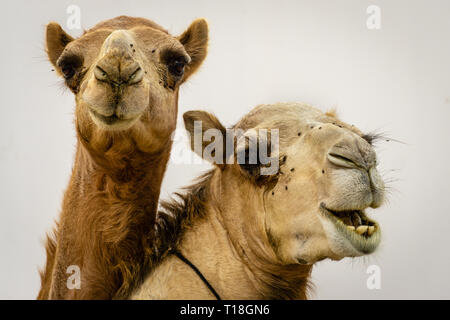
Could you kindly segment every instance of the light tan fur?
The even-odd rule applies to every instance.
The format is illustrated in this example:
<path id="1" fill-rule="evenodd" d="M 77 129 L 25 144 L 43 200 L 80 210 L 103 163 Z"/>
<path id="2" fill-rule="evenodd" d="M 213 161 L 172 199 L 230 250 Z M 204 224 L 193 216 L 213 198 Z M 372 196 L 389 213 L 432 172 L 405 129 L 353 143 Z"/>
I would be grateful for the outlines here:
<path id="1" fill-rule="evenodd" d="M 377 208 L 383 203 L 384 185 L 376 171 L 376 156 L 369 140 L 356 128 L 336 119 L 334 114 L 326 114 L 305 104 L 288 103 L 257 106 L 232 128 L 245 130 L 264 128 L 280 130 L 279 148 L 280 168 L 274 175 L 264 177 L 253 167 L 236 163 L 227 165 L 219 164 L 197 184 L 187 191 L 180 202 L 163 203 L 166 212 L 184 217 L 179 239 L 172 244 L 198 268 L 223 299 L 307 299 L 310 273 L 315 262 L 328 258 L 335 260 L 372 253 L 380 241 L 380 225 L 364 216 L 377 229 L 373 235 L 365 237 L 342 230 L 346 225 L 336 222 L 329 210 L 363 210 L 369 207 Z M 214 299 L 213 295 L 191 268 L 168 251 L 160 265 L 148 276 L 140 288 L 132 294 L 132 299 Z M 185 124 L 192 138 L 194 121 L 202 121 L 205 130 L 213 128 L 225 133 L 225 129 L 215 117 L 205 112 L 195 111 L 184 114 Z"/>

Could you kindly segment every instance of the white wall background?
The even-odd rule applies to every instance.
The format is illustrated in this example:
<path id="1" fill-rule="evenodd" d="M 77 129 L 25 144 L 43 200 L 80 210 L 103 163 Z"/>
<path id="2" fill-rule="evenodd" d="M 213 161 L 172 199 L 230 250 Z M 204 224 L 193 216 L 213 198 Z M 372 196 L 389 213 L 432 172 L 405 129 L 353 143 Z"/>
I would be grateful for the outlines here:
<path id="1" fill-rule="evenodd" d="M 73 125 L 74 100 L 70 91 L 63 89 L 46 59 L 44 51 L 44 32 L 46 23 L 53 20 L 66 27 L 68 5 L 77 4 L 81 9 L 82 28 L 88 28 L 102 20 L 124 14 L 149 18 L 168 28 L 172 34 L 180 34 L 196 17 L 206 17 L 210 22 L 211 38 L 209 55 L 201 70 L 182 89 L 179 102 L 180 112 L 198 108 L 213 111 L 226 125 L 231 125 L 257 104 L 284 101 L 306 102 L 326 110 L 335 106 L 343 120 L 368 131 L 377 129 L 405 143 L 382 143 L 378 148 L 381 167 L 392 188 L 388 204 L 373 214 L 384 230 L 384 240 L 376 255 L 363 259 L 321 262 L 314 268 L 313 277 L 316 287 L 313 298 L 358 298 L 362 299 L 395 298 L 450 298 L 450 255 L 448 235 L 450 224 L 449 149 L 450 117 L 450 2 L 446 0 L 420 1 L 403 0 L 227 1 L 160 1 L 155 0 L 114 2 L 110 1 L 32 1 L 16 0 L 1 3 L 0 36 L 2 40 L 0 55 L 0 299 L 34 299 L 40 286 L 37 268 L 44 265 L 44 249 L 40 241 L 58 216 L 63 193 L 70 174 L 76 140 Z M 207 165 L 177 165 L 170 163 L 162 190 L 162 198 L 166 198 L 205 169 Z M 366 268 L 373 263 L 381 267 L 381 290 L 368 290 Z M 368 30 L 366 8 L 373 3 L 381 8 L 381 30 Z M 72 35 L 80 35 L 79 31 L 71 30 Z"/>

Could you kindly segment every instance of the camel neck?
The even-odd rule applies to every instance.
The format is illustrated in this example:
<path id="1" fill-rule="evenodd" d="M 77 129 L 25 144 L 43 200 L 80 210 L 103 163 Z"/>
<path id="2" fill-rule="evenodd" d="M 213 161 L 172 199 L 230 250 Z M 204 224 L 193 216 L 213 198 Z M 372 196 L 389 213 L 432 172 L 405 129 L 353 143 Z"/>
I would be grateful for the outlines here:
<path id="1" fill-rule="evenodd" d="M 257 299 L 261 298 L 250 278 L 251 275 L 232 246 L 227 236 L 227 232 L 215 215 L 210 213 L 206 218 L 196 222 L 192 229 L 185 234 L 178 249 L 201 273 L 222 299 Z M 205 291 L 210 291 L 205 284 Z"/>
<path id="2" fill-rule="evenodd" d="M 93 187 L 98 192 L 105 192 L 113 195 L 121 200 L 135 200 L 139 201 L 151 198 L 156 202 L 159 196 L 159 191 L 170 153 L 170 144 L 159 152 L 150 154 L 138 150 L 134 150 L 122 153 L 117 153 L 113 150 L 109 150 L 105 152 L 94 151 L 82 143 L 78 142 L 77 150 L 73 173 L 73 177 L 83 185 L 88 186 L 91 192 Z"/>
<path id="3" fill-rule="evenodd" d="M 255 253 L 255 249 L 248 244 L 253 235 L 251 235 L 246 239 L 237 239 L 230 235 L 231 230 L 226 227 L 220 213 L 210 209 L 205 219 L 199 221 L 185 236 L 179 249 L 183 254 L 202 274 L 222 299 L 305 299 L 308 281 L 310 274 L 311 266 L 295 265 L 283 265 L 272 260 L 261 254 Z M 236 212 L 233 213 L 237 216 L 244 212 Z"/>
<path id="4" fill-rule="evenodd" d="M 146 249 L 151 247 L 151 234 L 154 226 L 161 183 L 169 155 L 168 151 L 157 155 L 151 155 L 138 151 L 113 157 L 92 152 L 79 142 L 70 183 L 65 195 L 60 223 L 62 227 L 82 235 L 76 243 L 64 247 L 64 253 L 61 249 L 58 258 L 58 272 L 64 273 L 65 261 L 79 265 L 82 270 L 88 270 L 94 266 L 101 276 L 101 285 L 86 288 L 85 290 L 74 293 L 76 298 L 91 297 L 109 299 L 113 297 L 126 298 L 137 284 L 140 274 L 145 274 L 145 266 L 148 265 Z M 63 286 L 52 289 L 62 297 L 67 293 L 67 289 Z M 67 237 L 59 241 L 68 242 Z M 82 256 L 74 254 L 82 251 Z"/>

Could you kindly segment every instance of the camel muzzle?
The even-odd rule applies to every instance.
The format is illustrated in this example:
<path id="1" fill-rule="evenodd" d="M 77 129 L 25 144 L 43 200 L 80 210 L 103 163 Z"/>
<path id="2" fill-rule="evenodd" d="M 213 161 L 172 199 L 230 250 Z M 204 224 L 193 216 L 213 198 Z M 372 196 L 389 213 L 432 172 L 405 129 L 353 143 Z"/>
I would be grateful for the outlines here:
<path id="1" fill-rule="evenodd" d="M 142 81 L 145 72 L 136 58 L 136 45 L 131 35 L 126 30 L 118 30 L 111 33 L 111 34 L 105 41 L 102 48 L 101 56 L 94 69 L 94 74 L 97 80 L 108 83 L 114 87 L 136 84 Z"/>

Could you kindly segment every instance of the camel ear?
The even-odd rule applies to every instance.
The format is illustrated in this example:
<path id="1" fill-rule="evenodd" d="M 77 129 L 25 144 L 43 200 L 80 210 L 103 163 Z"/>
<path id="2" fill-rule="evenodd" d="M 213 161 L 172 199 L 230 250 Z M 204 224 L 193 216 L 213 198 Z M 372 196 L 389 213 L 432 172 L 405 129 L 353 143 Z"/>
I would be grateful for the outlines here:
<path id="1" fill-rule="evenodd" d="M 226 146 L 226 129 L 214 115 L 204 111 L 189 111 L 183 114 L 184 124 L 189 136 L 191 149 L 202 158 L 211 162 L 221 167 L 225 162 Z"/>
<path id="2" fill-rule="evenodd" d="M 205 58 L 207 54 L 208 36 L 208 25 L 205 19 L 196 19 L 183 34 L 178 37 L 178 39 L 184 47 L 186 51 L 189 55 L 191 59 L 190 63 L 185 67 L 183 82 L 187 80 L 200 66 Z"/>
<path id="3" fill-rule="evenodd" d="M 53 66 L 57 67 L 56 63 L 58 59 L 62 53 L 67 44 L 74 40 L 74 39 L 64 31 L 58 23 L 54 22 L 50 22 L 46 28 L 46 49 L 48 57 Z"/>

